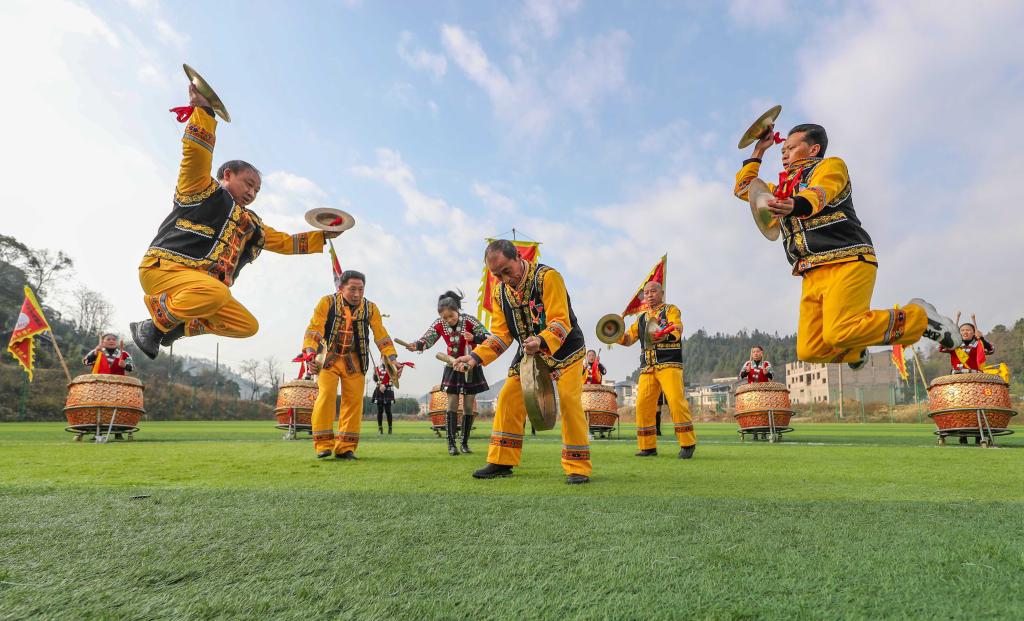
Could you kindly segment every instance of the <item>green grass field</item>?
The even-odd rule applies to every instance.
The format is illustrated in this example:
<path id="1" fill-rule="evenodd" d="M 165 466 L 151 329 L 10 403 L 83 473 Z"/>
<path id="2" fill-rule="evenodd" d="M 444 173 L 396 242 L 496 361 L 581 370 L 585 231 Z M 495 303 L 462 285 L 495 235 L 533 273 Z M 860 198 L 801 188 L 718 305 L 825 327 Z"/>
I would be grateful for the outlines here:
<path id="1" fill-rule="evenodd" d="M 593 441 L 595 471 L 591 485 L 567 487 L 559 464 L 560 440 L 555 431 L 527 439 L 523 464 L 509 480 L 477 481 L 469 473 L 484 464 L 487 428 L 478 424 L 473 455 L 451 458 L 423 422 L 396 424 L 396 436 L 365 435 L 358 462 L 315 461 L 310 440 L 285 442 L 271 422 L 143 422 L 135 441 L 109 444 L 73 443 L 59 424 L 0 424 L 0 618 L 210 619 L 215 618 L 286 619 L 518 619 L 1021 618 L 1024 614 L 1024 438 L 999 438 L 1001 449 L 935 445 L 929 425 L 802 425 L 781 444 L 740 443 L 731 424 L 698 424 L 700 444 L 694 461 L 676 460 L 671 437 L 662 437 L 662 456 L 637 459 L 631 428 L 618 440 Z"/>

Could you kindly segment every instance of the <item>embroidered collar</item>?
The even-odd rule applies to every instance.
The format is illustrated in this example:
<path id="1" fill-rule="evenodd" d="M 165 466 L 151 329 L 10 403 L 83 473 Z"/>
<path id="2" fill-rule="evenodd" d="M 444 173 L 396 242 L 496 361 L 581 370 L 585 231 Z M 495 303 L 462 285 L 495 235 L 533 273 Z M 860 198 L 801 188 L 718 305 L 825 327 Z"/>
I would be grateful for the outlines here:
<path id="1" fill-rule="evenodd" d="M 510 285 L 504 285 L 509 293 L 511 298 L 521 305 L 531 291 L 531 285 L 534 279 L 537 269 L 537 263 L 527 261 L 524 259 L 519 259 L 526 263 L 526 268 L 524 272 L 522 280 L 518 285 L 514 287 Z"/>
<path id="2" fill-rule="evenodd" d="M 786 169 L 788 173 L 792 174 L 795 172 L 803 170 L 814 166 L 821 162 L 823 158 L 819 157 L 811 157 L 807 158 L 803 158 L 790 163 Z"/>

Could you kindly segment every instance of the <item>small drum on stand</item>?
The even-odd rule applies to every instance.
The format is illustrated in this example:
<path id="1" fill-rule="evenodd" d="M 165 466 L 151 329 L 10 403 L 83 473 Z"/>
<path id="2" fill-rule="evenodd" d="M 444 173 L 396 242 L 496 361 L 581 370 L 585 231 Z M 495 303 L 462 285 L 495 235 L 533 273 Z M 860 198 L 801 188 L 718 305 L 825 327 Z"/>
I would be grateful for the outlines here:
<path id="1" fill-rule="evenodd" d="M 431 389 L 428 411 L 431 421 L 431 428 L 438 437 L 445 437 L 441 434 L 446 433 L 446 416 L 448 401 L 448 393 L 445 392 L 440 385 L 436 385 Z M 460 394 L 458 403 L 459 421 L 460 428 L 458 433 L 461 435 L 461 414 L 464 410 L 464 397 Z M 478 413 L 478 405 L 475 401 L 473 413 L 474 420 Z"/>
<path id="2" fill-rule="evenodd" d="M 299 380 L 288 381 L 280 387 L 274 412 L 277 422 L 276 428 L 287 431 L 283 439 L 288 440 L 294 440 L 298 432 L 312 433 L 311 415 L 318 393 L 318 385 L 315 380 Z"/>
<path id="3" fill-rule="evenodd" d="M 597 384 L 583 384 L 582 400 L 583 408 L 587 419 L 590 432 L 600 438 L 611 437 L 611 432 L 617 427 L 618 419 L 618 406 L 615 390 L 609 387 Z"/>
<path id="4" fill-rule="evenodd" d="M 66 431 L 76 434 L 74 440 L 79 442 L 85 434 L 93 434 L 98 442 L 104 442 L 112 433 L 117 438 L 124 434 L 131 440 L 141 418 L 145 413 L 143 395 L 144 387 L 141 381 L 131 376 L 89 374 L 76 377 L 70 383 L 64 411 L 68 424 Z"/>
<path id="5" fill-rule="evenodd" d="M 747 433 L 752 435 L 754 440 L 767 440 L 772 443 L 781 441 L 782 434 L 793 431 L 789 424 L 793 411 L 788 388 L 783 384 L 775 382 L 761 382 L 741 385 L 735 390 L 735 417 L 738 424 L 741 441 L 745 441 Z"/>
<path id="6" fill-rule="evenodd" d="M 960 437 L 963 444 L 967 439 L 973 436 L 982 447 L 994 446 L 994 437 L 1014 433 L 1008 427 L 1011 417 L 1017 415 L 1011 405 L 1008 384 L 997 376 L 980 372 L 941 376 L 932 381 L 928 389 L 929 413 L 935 424 L 938 444 L 945 444 L 946 436 Z"/>

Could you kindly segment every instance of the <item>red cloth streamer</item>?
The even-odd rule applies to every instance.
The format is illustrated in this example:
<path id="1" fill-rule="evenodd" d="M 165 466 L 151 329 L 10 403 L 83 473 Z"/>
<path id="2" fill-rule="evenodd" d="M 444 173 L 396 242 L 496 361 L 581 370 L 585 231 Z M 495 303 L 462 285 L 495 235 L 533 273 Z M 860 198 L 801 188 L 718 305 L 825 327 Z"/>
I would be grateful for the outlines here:
<path id="1" fill-rule="evenodd" d="M 800 180 L 800 171 L 796 171 L 790 179 L 788 171 L 783 171 L 779 173 L 779 182 L 773 196 L 781 200 L 791 198 Z"/>
<path id="2" fill-rule="evenodd" d="M 786 140 L 781 137 L 779 132 L 775 132 L 773 138 L 774 143 L 777 144 L 783 143 Z"/>
<path id="3" fill-rule="evenodd" d="M 654 333 L 654 338 L 659 339 L 670 333 L 676 329 L 673 323 L 670 323 L 660 330 Z"/>
<path id="4" fill-rule="evenodd" d="M 305 352 L 295 357 L 292 361 L 301 363 L 297 379 L 302 379 L 306 373 L 306 363 L 315 359 L 315 352 Z"/>
<path id="5" fill-rule="evenodd" d="M 193 112 L 195 108 L 194 106 L 182 106 L 178 107 L 170 108 L 169 111 L 176 114 L 177 121 L 181 123 L 185 122 L 189 119 Z"/>
<path id="6" fill-rule="evenodd" d="M 340 216 L 331 221 L 329 225 L 330 226 L 336 226 L 341 224 L 344 222 L 344 218 Z"/>

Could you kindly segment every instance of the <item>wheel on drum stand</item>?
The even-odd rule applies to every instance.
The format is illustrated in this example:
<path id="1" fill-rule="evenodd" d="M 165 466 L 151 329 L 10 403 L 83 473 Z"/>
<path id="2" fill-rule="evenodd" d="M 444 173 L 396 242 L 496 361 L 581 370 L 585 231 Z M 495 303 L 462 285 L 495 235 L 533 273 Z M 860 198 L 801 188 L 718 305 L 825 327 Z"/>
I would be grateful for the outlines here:
<path id="1" fill-rule="evenodd" d="M 134 439 L 134 435 L 132 432 L 128 432 L 130 433 L 127 433 L 127 440 L 129 441 L 133 441 Z"/>
<path id="2" fill-rule="evenodd" d="M 939 434 L 937 438 L 937 444 L 943 447 L 946 443 L 946 439 L 944 435 L 940 434 Z"/>
<path id="3" fill-rule="evenodd" d="M 73 439 L 74 442 L 81 442 L 83 437 L 86 434 L 79 433 L 74 436 Z"/>

